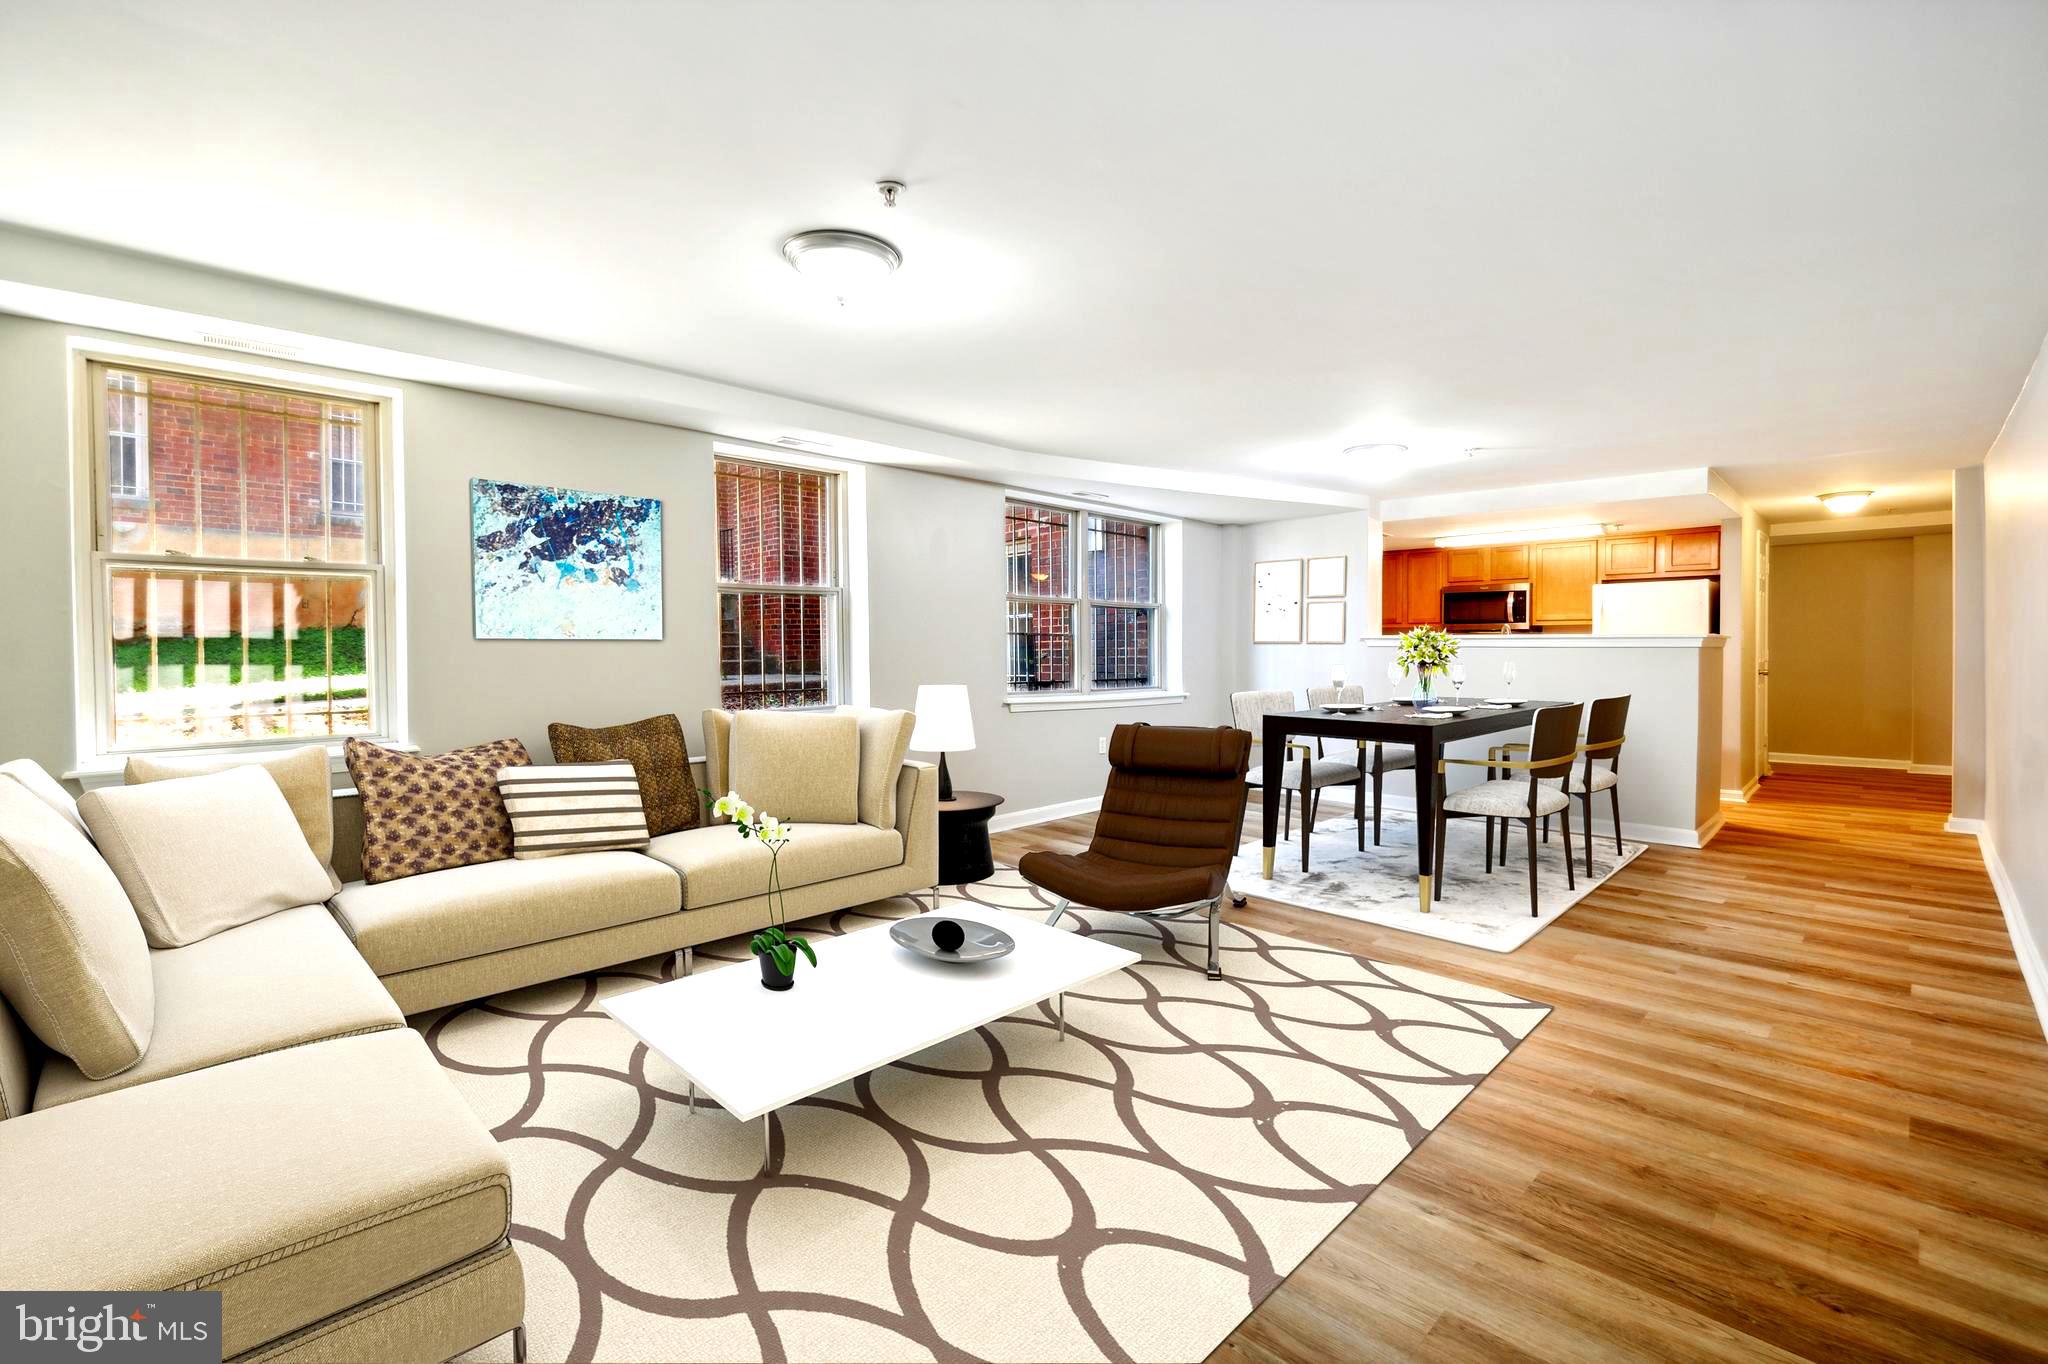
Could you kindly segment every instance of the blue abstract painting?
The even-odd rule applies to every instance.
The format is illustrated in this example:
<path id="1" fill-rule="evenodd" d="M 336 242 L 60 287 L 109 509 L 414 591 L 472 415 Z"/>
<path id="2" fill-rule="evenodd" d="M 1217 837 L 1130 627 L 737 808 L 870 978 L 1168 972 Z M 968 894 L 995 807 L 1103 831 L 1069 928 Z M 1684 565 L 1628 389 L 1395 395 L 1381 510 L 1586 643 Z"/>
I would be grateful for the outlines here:
<path id="1" fill-rule="evenodd" d="M 662 583 L 662 510 L 660 500 L 476 479 L 471 482 L 474 615 L 477 639 L 662 639 L 663 626 Z"/>

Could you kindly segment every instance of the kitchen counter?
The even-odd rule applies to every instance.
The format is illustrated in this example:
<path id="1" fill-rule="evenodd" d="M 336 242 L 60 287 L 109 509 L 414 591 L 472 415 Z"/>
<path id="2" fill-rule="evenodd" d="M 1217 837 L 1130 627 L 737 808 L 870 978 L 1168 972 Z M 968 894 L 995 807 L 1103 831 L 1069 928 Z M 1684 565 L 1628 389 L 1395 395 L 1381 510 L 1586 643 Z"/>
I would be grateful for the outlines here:
<path id="1" fill-rule="evenodd" d="M 1701 847 L 1719 831 L 1723 636 L 1619 636 L 1518 633 L 1456 636 L 1468 674 L 1465 697 L 1512 696 L 1591 701 L 1595 697 L 1628 694 L 1632 699 L 1621 769 L 1622 834 L 1629 840 Z M 1393 636 L 1365 639 L 1366 668 L 1347 679 L 1364 685 L 1370 700 L 1412 694 L 1412 679 L 1390 692 L 1385 672 L 1398 642 Z M 1397 773 L 1388 781 L 1387 804 L 1412 809 L 1412 788 Z M 1595 827 L 1612 837 L 1611 818 L 1602 802 L 1595 807 Z M 1511 661 L 1516 665 L 1516 680 L 1510 690 L 1502 680 L 1501 664 Z M 1477 741 L 1456 755 L 1484 757 L 1487 744 Z M 1474 778 L 1452 778 L 1454 787 Z"/>

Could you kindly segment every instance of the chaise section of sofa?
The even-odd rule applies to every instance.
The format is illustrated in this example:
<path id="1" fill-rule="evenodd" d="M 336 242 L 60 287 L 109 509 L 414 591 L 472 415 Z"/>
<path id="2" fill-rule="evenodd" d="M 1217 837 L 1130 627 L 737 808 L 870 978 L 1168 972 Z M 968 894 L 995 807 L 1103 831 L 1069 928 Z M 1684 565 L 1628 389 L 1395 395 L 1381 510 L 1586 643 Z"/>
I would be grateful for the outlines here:
<path id="1" fill-rule="evenodd" d="M 0 1240 L 0 1280 L 17 1289 L 101 1287 L 217 1290 L 223 1294 L 223 1354 L 231 1359 L 304 1333 L 285 1358 L 320 1358 L 319 1327 L 350 1331 L 353 1316 L 389 1295 L 411 1291 L 405 1318 L 387 1321 L 391 1359 L 441 1359 L 516 1328 L 523 1313 L 523 1284 L 508 1246 L 511 1177 L 497 1145 L 448 1083 L 417 1033 L 399 1028 L 250 1056 L 0 1122 L 0 1168 L 35 1174 L 10 1186 L 8 1234 Z M 492 1285 L 486 1292 L 450 1272 L 464 1268 Z"/>

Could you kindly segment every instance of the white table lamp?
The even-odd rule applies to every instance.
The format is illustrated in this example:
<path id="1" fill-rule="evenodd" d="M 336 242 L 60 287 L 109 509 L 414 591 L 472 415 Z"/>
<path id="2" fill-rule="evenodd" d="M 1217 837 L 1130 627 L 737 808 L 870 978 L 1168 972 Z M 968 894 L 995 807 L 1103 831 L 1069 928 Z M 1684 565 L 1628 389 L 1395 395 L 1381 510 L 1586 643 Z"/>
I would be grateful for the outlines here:
<path id="1" fill-rule="evenodd" d="M 968 688 L 960 684 L 927 684 L 918 686 L 915 704 L 916 722 L 910 744 L 912 751 L 939 753 L 939 800 L 950 801 L 954 795 L 945 755 L 949 751 L 973 750 L 975 743 Z"/>

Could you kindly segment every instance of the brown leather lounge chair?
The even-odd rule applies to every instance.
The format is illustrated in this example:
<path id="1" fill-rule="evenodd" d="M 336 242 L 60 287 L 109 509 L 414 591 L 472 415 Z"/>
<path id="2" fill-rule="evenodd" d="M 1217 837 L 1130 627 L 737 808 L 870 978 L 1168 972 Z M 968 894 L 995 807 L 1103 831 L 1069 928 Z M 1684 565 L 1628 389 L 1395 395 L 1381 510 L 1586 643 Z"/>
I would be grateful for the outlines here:
<path id="1" fill-rule="evenodd" d="M 1218 945 L 1219 921 L 1231 862 L 1242 837 L 1251 734 L 1231 727 L 1207 728 L 1117 725 L 1110 740 L 1110 775 L 1089 849 L 1079 854 L 1029 852 L 1018 863 L 1023 878 L 1060 898 L 1045 923 L 1055 925 L 1071 903 L 1145 917 L 1176 919 L 1207 912 L 1209 924 L 1207 976 L 1221 979 Z"/>

